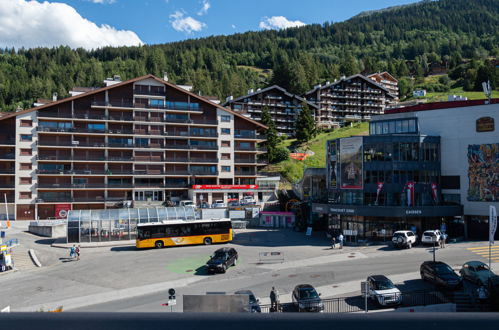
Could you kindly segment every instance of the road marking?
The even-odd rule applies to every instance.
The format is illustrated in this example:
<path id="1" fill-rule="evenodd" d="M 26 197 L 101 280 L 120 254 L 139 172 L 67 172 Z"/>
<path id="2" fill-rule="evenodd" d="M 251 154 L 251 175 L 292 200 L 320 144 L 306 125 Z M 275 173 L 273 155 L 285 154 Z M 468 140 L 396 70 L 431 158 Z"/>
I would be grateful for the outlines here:
<path id="1" fill-rule="evenodd" d="M 338 253 L 326 256 L 323 256 L 301 260 L 291 261 L 281 263 L 260 265 L 260 267 L 272 270 L 280 270 L 310 266 L 326 264 L 337 262 L 367 258 L 367 255 L 357 252 L 350 253 L 347 252 L 343 253 Z"/>
<path id="2" fill-rule="evenodd" d="M 467 249 L 472 251 L 479 250 L 489 249 L 489 246 L 484 246 L 480 247 L 475 247 L 467 248 Z M 499 249 L 499 245 L 495 245 L 490 248 L 492 249 Z"/>

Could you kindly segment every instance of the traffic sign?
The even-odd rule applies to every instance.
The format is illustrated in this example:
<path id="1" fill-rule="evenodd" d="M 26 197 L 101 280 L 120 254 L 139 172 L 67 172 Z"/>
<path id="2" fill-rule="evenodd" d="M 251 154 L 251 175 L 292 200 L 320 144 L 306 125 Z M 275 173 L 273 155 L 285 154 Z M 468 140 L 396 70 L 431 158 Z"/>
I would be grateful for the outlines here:
<path id="1" fill-rule="evenodd" d="M 172 306 L 176 305 L 176 299 L 169 299 L 167 304 L 168 306 Z"/>

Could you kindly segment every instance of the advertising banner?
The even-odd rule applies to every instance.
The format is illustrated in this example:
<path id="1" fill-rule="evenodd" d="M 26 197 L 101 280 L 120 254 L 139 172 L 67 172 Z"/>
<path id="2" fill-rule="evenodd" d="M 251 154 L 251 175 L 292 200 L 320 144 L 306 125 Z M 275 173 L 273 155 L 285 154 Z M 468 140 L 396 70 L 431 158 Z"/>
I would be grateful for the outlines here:
<path id="1" fill-rule="evenodd" d="M 341 189 L 363 189 L 363 150 L 362 145 L 363 141 L 363 137 L 353 137 L 349 138 L 341 139 L 339 155 L 340 153 L 340 165 Z"/>
<path id="2" fill-rule="evenodd" d="M 328 151 L 328 167 L 327 165 L 328 173 L 327 171 L 328 175 L 327 181 L 328 179 L 329 188 L 337 188 L 337 183 L 338 179 L 337 174 L 337 146 L 336 141 L 330 141 L 328 145 L 329 146 Z"/>
<path id="3" fill-rule="evenodd" d="M 489 208 L 489 242 L 490 244 L 494 244 L 495 240 L 495 233 L 497 229 L 497 211 L 495 207 L 495 206 L 490 205 Z"/>
<path id="4" fill-rule="evenodd" d="M 497 176 L 499 172 L 499 143 L 493 144 L 471 145 L 468 146 L 468 172 L 469 184 L 467 200 L 469 201 L 486 202 L 493 202 L 499 200 L 499 188 Z"/>
<path id="5" fill-rule="evenodd" d="M 71 204 L 55 204 L 55 218 L 58 219 L 67 219 L 67 216 L 70 209 L 71 211 Z"/>
<path id="6" fill-rule="evenodd" d="M 209 190 L 216 190 L 239 189 L 243 189 L 241 190 L 248 189 L 258 189 L 258 185 L 194 185 L 193 184 L 192 189 Z"/>

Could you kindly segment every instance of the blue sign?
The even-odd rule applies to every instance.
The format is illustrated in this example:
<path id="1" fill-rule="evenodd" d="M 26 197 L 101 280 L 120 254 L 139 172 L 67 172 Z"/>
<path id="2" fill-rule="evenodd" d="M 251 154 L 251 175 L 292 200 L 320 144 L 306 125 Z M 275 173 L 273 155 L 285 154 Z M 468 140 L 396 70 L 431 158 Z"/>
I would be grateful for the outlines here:
<path id="1" fill-rule="evenodd" d="M 441 232 L 445 232 L 446 230 L 446 224 L 444 223 L 442 223 L 440 229 Z"/>

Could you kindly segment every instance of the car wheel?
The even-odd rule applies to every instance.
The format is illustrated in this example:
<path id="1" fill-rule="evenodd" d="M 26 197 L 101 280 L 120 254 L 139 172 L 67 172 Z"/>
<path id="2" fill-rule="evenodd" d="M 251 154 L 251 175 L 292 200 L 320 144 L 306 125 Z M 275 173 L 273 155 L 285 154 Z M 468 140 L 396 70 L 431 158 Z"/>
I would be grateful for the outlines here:
<path id="1" fill-rule="evenodd" d="M 155 248 L 160 249 L 164 247 L 164 245 L 163 241 L 156 241 L 155 244 Z"/>
<path id="2" fill-rule="evenodd" d="M 235 258 L 233 264 L 233 266 L 236 266 L 237 264 L 237 260 L 238 262 L 237 258 Z"/>
<path id="3" fill-rule="evenodd" d="M 227 268 L 224 264 L 222 267 L 222 273 L 226 273 L 226 270 Z"/>
<path id="4" fill-rule="evenodd" d="M 409 249 L 413 248 L 412 247 L 412 243 L 410 242 L 408 242 L 407 247 Z"/>
<path id="5" fill-rule="evenodd" d="M 204 237 L 203 244 L 206 245 L 211 245 L 212 243 L 212 239 L 208 237 L 206 237 L 205 239 Z"/>

